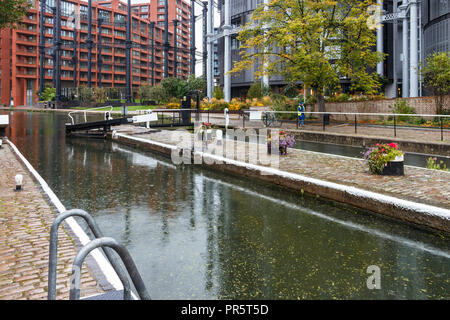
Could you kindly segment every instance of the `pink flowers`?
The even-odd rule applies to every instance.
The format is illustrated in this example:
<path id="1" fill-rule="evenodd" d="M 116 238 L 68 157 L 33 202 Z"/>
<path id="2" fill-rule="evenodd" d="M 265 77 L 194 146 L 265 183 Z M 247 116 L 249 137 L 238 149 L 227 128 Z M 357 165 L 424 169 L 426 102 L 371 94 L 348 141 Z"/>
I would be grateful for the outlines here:
<path id="1" fill-rule="evenodd" d="M 395 143 L 392 142 L 388 144 L 391 148 L 398 149 L 398 145 Z"/>
<path id="2" fill-rule="evenodd" d="M 386 166 L 388 162 L 394 160 L 397 156 L 401 156 L 404 154 L 398 149 L 398 145 L 392 142 L 388 144 L 386 143 L 377 143 L 375 147 L 370 148 L 364 153 L 364 157 L 365 163 L 369 165 L 369 170 L 373 173 L 381 174 Z"/>

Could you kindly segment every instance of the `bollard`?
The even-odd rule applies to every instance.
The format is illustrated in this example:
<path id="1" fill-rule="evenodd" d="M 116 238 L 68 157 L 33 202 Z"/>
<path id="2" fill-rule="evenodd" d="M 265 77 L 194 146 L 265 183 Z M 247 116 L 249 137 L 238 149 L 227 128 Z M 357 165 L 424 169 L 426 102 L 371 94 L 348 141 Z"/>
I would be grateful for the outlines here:
<path id="1" fill-rule="evenodd" d="M 18 173 L 15 177 L 16 186 L 15 191 L 20 191 L 22 190 L 23 176 L 24 175 L 19 174 Z"/>

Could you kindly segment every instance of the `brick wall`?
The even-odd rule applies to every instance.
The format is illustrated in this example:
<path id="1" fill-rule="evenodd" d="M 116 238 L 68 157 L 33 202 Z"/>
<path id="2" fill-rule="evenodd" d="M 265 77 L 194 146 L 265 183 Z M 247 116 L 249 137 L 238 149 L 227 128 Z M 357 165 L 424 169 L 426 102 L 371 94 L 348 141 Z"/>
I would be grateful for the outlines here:
<path id="1" fill-rule="evenodd" d="M 330 112 L 342 112 L 387 113 L 392 113 L 392 110 L 388 107 L 394 105 L 396 99 L 384 99 L 384 100 L 352 102 L 326 103 L 326 110 Z M 408 105 L 412 106 L 417 114 L 435 114 L 435 103 L 434 96 L 425 96 L 427 97 L 406 98 Z M 450 109 L 450 94 L 444 97 L 444 106 Z M 312 111 L 318 111 L 317 103 Z"/>

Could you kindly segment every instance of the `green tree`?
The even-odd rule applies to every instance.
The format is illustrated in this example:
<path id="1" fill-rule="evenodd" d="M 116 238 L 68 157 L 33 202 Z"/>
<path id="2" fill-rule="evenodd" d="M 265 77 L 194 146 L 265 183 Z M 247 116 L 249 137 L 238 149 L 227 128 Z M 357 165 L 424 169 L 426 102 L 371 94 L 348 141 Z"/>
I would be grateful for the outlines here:
<path id="1" fill-rule="evenodd" d="M 202 92 L 202 93 L 205 91 L 206 87 L 206 80 L 203 76 L 199 77 L 195 77 L 195 75 L 191 75 L 188 79 L 187 82 L 186 91 L 191 91 L 198 90 Z"/>
<path id="2" fill-rule="evenodd" d="M 86 86 L 83 85 L 79 87 L 78 90 L 80 101 L 85 102 L 89 102 L 91 101 L 93 96 L 93 92 L 92 89 Z"/>
<path id="3" fill-rule="evenodd" d="M 169 97 L 165 89 L 159 83 L 159 85 L 151 87 L 149 91 L 149 99 L 154 101 L 158 104 L 161 104 L 167 102 L 169 99 Z"/>
<path id="4" fill-rule="evenodd" d="M 165 90 L 168 97 L 171 98 L 175 97 L 176 98 L 181 98 L 185 95 L 187 87 L 187 82 L 184 80 L 177 78 L 166 78 L 161 81 L 161 85 L 164 89 Z"/>
<path id="5" fill-rule="evenodd" d="M 224 99 L 224 93 L 221 87 L 219 86 L 215 86 L 213 92 L 213 97 L 219 100 L 222 99 Z"/>
<path id="6" fill-rule="evenodd" d="M 352 87 L 370 94 L 375 92 L 379 85 L 377 74 L 371 71 L 382 58 L 382 54 L 375 52 L 373 48 L 376 42 L 376 33 L 372 30 L 368 22 L 370 17 L 369 7 L 376 4 L 376 0 L 340 0 L 336 1 L 326 0 L 272 0 L 267 4 L 258 6 L 247 25 L 239 34 L 238 38 L 241 42 L 241 60 L 235 63 L 232 73 L 237 72 L 257 66 L 256 75 L 260 77 L 265 74 L 270 75 L 282 75 L 287 82 L 294 83 L 303 83 L 308 87 L 313 88 L 319 105 L 319 111 L 325 111 L 324 88 L 332 86 L 339 82 L 340 77 L 345 77 L 350 79 Z"/>
<path id="7" fill-rule="evenodd" d="M 27 0 L 2 0 L 0 3 L 0 29 L 11 27 L 15 28 L 17 24 L 21 21 L 23 17 L 31 7 L 31 3 Z"/>
<path id="8" fill-rule="evenodd" d="M 139 88 L 138 92 L 141 103 L 143 102 L 141 101 L 147 101 L 151 99 L 151 90 L 152 86 L 148 85 L 141 85 Z"/>
<path id="9" fill-rule="evenodd" d="M 441 53 L 435 53 L 430 56 L 426 59 L 426 64 L 422 66 L 421 71 L 423 79 L 425 86 L 431 89 L 435 97 L 436 114 L 444 114 L 450 110 L 445 110 L 444 105 L 444 96 L 450 94 L 450 52 L 443 52 Z"/>

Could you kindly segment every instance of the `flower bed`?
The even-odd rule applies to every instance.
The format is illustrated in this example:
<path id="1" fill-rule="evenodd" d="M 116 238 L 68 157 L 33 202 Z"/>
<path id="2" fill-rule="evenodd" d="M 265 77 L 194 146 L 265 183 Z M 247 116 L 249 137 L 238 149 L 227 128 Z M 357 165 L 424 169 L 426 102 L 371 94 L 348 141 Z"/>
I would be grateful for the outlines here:
<path id="1" fill-rule="evenodd" d="M 368 164 L 370 172 L 374 174 L 387 175 L 404 175 L 403 164 L 403 152 L 398 149 L 398 145 L 394 142 L 387 144 L 376 144 L 376 147 L 369 148 L 364 154 L 364 161 Z"/>

